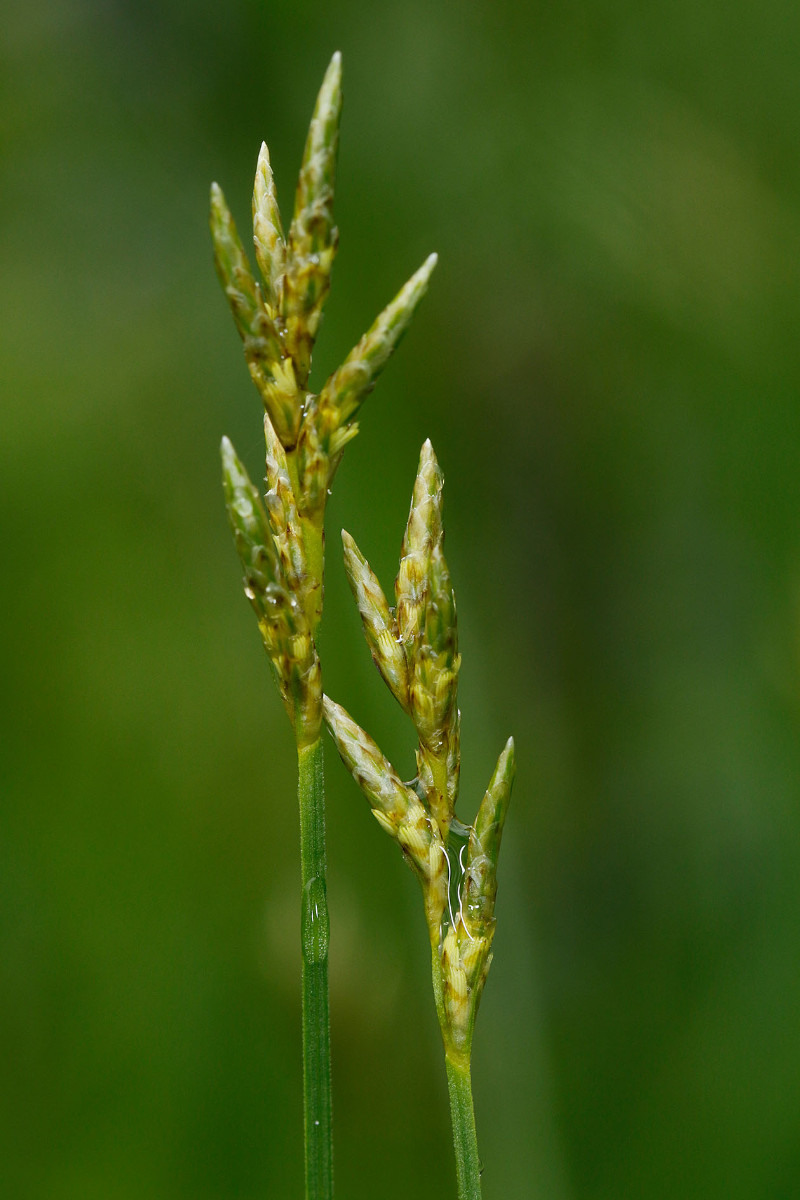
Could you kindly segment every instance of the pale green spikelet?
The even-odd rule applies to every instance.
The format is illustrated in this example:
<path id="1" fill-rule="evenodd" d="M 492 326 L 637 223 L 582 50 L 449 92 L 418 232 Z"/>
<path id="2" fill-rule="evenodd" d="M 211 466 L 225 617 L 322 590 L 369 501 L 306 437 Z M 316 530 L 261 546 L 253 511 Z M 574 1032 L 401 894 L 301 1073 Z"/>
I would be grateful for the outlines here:
<path id="1" fill-rule="evenodd" d="M 236 547 L 245 571 L 245 591 L 251 586 L 260 591 L 270 586 L 284 588 L 284 581 L 268 517 L 258 491 L 252 483 L 245 468 L 239 459 L 229 439 L 225 436 L 222 440 L 223 483 L 227 509 Z"/>
<path id="2" fill-rule="evenodd" d="M 323 305 L 329 291 L 331 270 L 338 242 L 338 231 L 333 222 L 334 187 L 342 99 L 341 82 L 341 55 L 337 52 L 332 58 L 317 99 L 308 134 L 296 192 L 294 216 L 288 236 L 283 311 L 287 345 L 296 365 L 299 386 L 305 387 L 308 377 L 312 350 L 320 322 Z"/>
<path id="3" fill-rule="evenodd" d="M 425 291 L 437 257 L 432 254 L 424 265 L 408 282 L 350 353 L 344 363 L 329 378 L 318 395 L 309 395 L 306 402 L 306 413 L 298 443 L 299 474 L 304 484 L 304 507 L 310 513 L 323 506 L 345 446 L 358 434 L 358 425 L 354 418 L 409 324 Z"/>
<path id="4" fill-rule="evenodd" d="M 397 839 L 420 877 L 434 961 L 440 984 L 439 1018 L 448 1055 L 462 1064 L 468 1062 L 475 1017 L 491 959 L 498 850 L 514 775 L 514 745 L 510 738 L 500 757 L 472 828 L 468 831 L 455 817 L 460 771 L 460 714 L 456 703 L 459 666 L 455 596 L 443 551 L 442 498 L 443 476 L 429 441 L 422 448 L 396 585 L 397 609 L 393 615 L 376 578 L 350 535 L 343 532 L 346 572 L 359 608 L 368 645 L 385 681 L 413 720 L 418 738 L 416 779 L 405 785 L 374 742 L 336 705 L 325 698 L 324 715 L 342 757 L 369 800 L 381 825 Z M 409 798 L 409 816 L 400 819 L 399 795 Z M 418 805 L 424 825 L 415 812 Z"/>
<path id="5" fill-rule="evenodd" d="M 438 827 L 431 818 L 414 785 L 403 783 L 392 766 L 375 743 L 343 708 L 325 696 L 323 702 L 324 719 L 335 742 L 341 759 L 366 797 L 378 822 L 399 844 L 407 861 L 419 878 L 423 889 L 429 928 L 439 930 L 446 902 L 448 874 L 448 860 Z"/>
<path id="6" fill-rule="evenodd" d="M 320 407 L 325 411 L 332 409 L 337 429 L 350 421 L 374 386 L 377 378 L 408 327 L 421 300 L 426 293 L 430 277 L 437 261 L 437 254 L 431 254 L 422 266 L 403 287 L 350 352 L 344 362 L 330 377 L 320 393 Z"/>
<path id="7" fill-rule="evenodd" d="M 400 564 L 395 587 L 398 634 L 408 653 L 409 661 L 413 662 L 422 625 L 425 601 L 427 595 L 429 560 L 433 545 L 442 537 L 441 498 L 443 477 L 431 444 L 428 439 L 422 447 L 409 516 L 402 544 Z"/>
<path id="8" fill-rule="evenodd" d="M 401 824 L 407 817 L 414 800 L 421 807 L 414 794 L 407 789 L 376 744 L 342 707 L 332 701 L 326 696 L 323 701 L 325 719 L 343 761 L 364 793 L 372 807 L 386 819 L 383 823 L 396 838 Z"/>
<path id="9" fill-rule="evenodd" d="M 298 632 L 294 605 L 286 583 L 267 514 L 258 492 L 228 438 L 223 438 L 221 449 L 223 469 L 223 481 L 228 515 L 236 547 L 244 572 L 243 585 L 245 594 L 254 610 L 266 649 L 273 662 L 285 653 L 291 640 Z"/>
<path id="10" fill-rule="evenodd" d="M 277 198 L 267 144 L 262 142 L 257 165 L 252 202 L 253 234 L 256 259 L 264 281 L 263 292 L 264 302 L 270 316 L 274 322 L 281 309 L 283 285 L 286 263 L 286 250 Z"/>
<path id="11" fill-rule="evenodd" d="M 429 803 L 445 841 L 454 813 L 458 789 L 458 729 L 457 686 L 460 661 L 458 657 L 455 600 L 443 552 L 442 495 L 443 477 L 430 441 L 426 441 L 422 448 L 402 549 L 400 567 L 395 586 L 398 637 L 405 650 L 409 667 L 409 709 L 420 741 L 420 763 L 430 777 Z"/>
<path id="12" fill-rule="evenodd" d="M 374 661 L 385 681 L 404 709 L 408 708 L 408 670 L 405 651 L 398 639 L 394 619 L 378 580 L 350 534 L 343 530 L 342 535 L 345 571 L 358 606 L 366 638 Z"/>
<path id="13" fill-rule="evenodd" d="M 215 264 L 220 280 L 228 298 L 237 328 L 245 344 L 245 350 L 252 360 L 262 361 L 266 370 L 282 356 L 274 324 L 265 310 L 261 290 L 252 273 L 234 221 L 219 185 L 215 183 L 211 185 L 210 222 L 214 247 Z"/>
<path id="14" fill-rule="evenodd" d="M 210 220 L 217 272 L 229 302 L 237 328 L 243 341 L 245 356 L 251 376 L 261 396 L 265 408 L 285 445 L 294 445 L 299 430 L 302 402 L 298 394 L 293 364 L 283 351 L 278 330 L 266 307 L 260 285 L 254 279 L 234 222 L 219 186 L 213 183 L 211 190 Z"/>
<path id="15" fill-rule="evenodd" d="M 282 478 L 277 480 L 280 491 L 270 493 L 275 499 L 268 513 L 229 439 L 223 438 L 221 449 L 224 489 L 227 509 L 236 547 L 244 572 L 244 591 L 254 610 L 264 645 L 273 666 L 280 693 L 297 734 L 299 744 L 310 744 L 318 737 L 321 720 L 321 675 L 315 646 L 302 598 L 302 590 L 294 590 L 286 569 L 292 578 L 299 565 L 288 546 L 278 509 L 281 504 L 291 510 L 291 501 L 285 494 Z"/>

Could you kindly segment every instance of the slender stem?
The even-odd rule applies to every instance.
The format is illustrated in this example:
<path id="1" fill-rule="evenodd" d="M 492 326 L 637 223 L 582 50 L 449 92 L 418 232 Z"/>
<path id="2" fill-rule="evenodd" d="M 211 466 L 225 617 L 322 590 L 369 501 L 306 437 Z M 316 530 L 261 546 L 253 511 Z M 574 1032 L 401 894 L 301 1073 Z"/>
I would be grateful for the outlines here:
<path id="1" fill-rule="evenodd" d="M 327 908 L 323 755 L 322 741 L 318 738 L 312 745 L 298 747 L 298 794 L 300 813 L 302 893 L 301 937 L 302 941 L 302 1029 L 303 1055 L 306 1200 L 332 1200 L 333 1192 L 331 1080 L 328 975 L 329 918 Z"/>
<path id="2" fill-rule="evenodd" d="M 470 1065 L 469 1061 L 457 1063 L 446 1054 L 446 1065 L 453 1131 L 459 1200 L 481 1200 L 480 1170 L 472 1094 Z"/>

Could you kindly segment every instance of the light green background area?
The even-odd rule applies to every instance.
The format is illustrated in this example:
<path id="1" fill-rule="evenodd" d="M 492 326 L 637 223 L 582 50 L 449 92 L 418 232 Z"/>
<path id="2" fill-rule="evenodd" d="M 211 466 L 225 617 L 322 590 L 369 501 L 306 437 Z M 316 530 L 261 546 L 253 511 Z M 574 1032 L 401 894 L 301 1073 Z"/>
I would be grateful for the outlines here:
<path id="1" fill-rule="evenodd" d="M 244 230 L 258 147 L 267 138 L 286 216 L 314 97 L 332 50 L 344 52 L 345 96 L 337 209 L 341 245 L 312 379 L 320 383 L 430 250 L 441 255 L 428 298 L 364 410 L 361 435 L 348 449 L 331 497 L 323 657 L 327 688 L 411 775 L 411 733 L 371 665 L 341 566 L 337 529 L 345 524 L 390 588 L 421 442 L 431 436 L 446 475 L 447 550 L 460 608 L 463 732 L 462 819 L 471 819 L 505 737 L 515 734 L 520 765 L 501 858 L 495 958 L 475 1036 L 474 1078 L 485 1200 L 787 1200 L 800 1194 L 800 311 L 800 16 L 795 5 L 703 2 L 435 3 L 10 0 L 0 26 L 0 469 L 2 737 L 0 744 L 0 1193 L 11 1200 L 284 1200 L 301 1196 L 297 822 L 292 741 L 246 601 L 222 503 L 217 444 L 228 433 L 256 479 L 263 474 L 259 403 L 211 265 L 207 188 L 217 178 Z M 455 1195 L 446 1096 L 418 886 L 329 749 L 329 834 L 336 1171 L 341 1200 Z"/>

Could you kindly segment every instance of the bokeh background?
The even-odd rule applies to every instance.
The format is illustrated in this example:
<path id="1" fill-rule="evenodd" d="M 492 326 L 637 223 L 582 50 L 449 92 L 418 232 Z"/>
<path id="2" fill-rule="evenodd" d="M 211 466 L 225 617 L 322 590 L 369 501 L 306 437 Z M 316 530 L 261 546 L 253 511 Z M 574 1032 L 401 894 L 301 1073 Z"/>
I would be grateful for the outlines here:
<path id="1" fill-rule="evenodd" d="M 410 734 L 370 663 L 340 563 L 337 528 L 346 523 L 390 587 L 421 441 L 431 436 L 446 474 L 447 549 L 460 604 L 464 746 L 462 816 L 470 819 L 507 733 L 516 735 L 521 763 L 501 863 L 496 956 L 476 1033 L 474 1077 L 486 1200 L 781 1200 L 800 1195 L 800 349 L 800 11 L 788 2 L 577 0 L 567 3 L 322 0 L 9 0 L 0 27 L 0 530 L 3 545 L 0 858 L 0 1187 L 8 1200 L 282 1200 L 301 1195 L 297 827 L 292 744 L 241 585 L 221 499 L 217 442 L 229 433 L 257 479 L 262 471 L 260 411 L 212 265 L 206 219 L 208 182 L 219 180 L 244 231 L 258 144 L 267 137 L 286 213 L 316 90 L 333 49 L 344 51 L 346 90 L 337 209 L 341 246 L 314 371 L 321 382 L 430 249 L 441 262 L 412 330 L 371 397 L 331 497 L 324 653 L 327 686 L 411 774 Z M 329 832 L 337 1181 L 346 1200 L 455 1195 L 445 1089 L 417 885 L 330 752 Z"/>

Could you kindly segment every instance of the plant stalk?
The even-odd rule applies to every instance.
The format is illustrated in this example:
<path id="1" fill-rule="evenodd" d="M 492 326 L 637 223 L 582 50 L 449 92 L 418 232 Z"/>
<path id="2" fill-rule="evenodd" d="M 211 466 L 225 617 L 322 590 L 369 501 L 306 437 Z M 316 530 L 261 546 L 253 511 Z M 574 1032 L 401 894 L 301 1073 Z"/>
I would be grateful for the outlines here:
<path id="1" fill-rule="evenodd" d="M 302 1022 L 306 1200 L 333 1200 L 332 1123 L 328 965 L 329 921 L 327 904 L 323 756 L 322 741 L 318 738 L 311 745 L 298 745 L 298 793 L 300 816 L 302 894 L 301 929 L 302 951 Z"/>
<path id="2" fill-rule="evenodd" d="M 480 1170 L 471 1083 L 470 1059 L 457 1063 L 446 1054 L 446 1065 L 453 1132 L 459 1200 L 481 1200 Z"/>

